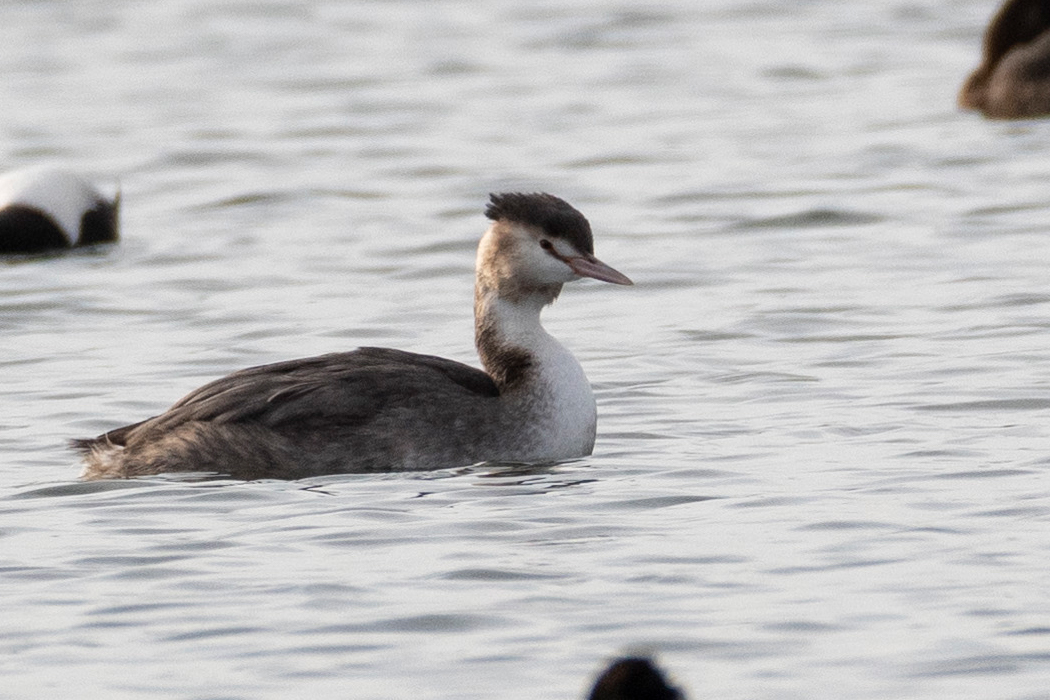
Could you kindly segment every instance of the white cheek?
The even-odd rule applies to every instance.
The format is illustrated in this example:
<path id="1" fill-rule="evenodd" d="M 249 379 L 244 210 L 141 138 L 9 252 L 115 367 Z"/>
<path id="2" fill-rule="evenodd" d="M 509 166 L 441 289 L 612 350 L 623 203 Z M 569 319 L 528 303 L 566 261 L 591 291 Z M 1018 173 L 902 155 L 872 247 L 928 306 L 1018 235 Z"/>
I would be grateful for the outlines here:
<path id="1" fill-rule="evenodd" d="M 568 282 L 575 279 L 575 275 L 566 263 L 552 255 L 537 244 L 530 252 L 528 266 L 537 281 L 547 284 Z"/>

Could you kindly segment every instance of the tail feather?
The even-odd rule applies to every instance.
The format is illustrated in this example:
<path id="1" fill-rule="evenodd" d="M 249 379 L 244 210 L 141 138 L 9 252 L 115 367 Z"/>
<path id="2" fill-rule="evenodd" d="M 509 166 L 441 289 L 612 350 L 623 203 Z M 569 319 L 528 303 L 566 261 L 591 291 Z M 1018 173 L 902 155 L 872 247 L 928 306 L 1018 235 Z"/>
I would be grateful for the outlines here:
<path id="1" fill-rule="evenodd" d="M 127 478 L 126 467 L 123 457 L 124 447 L 120 445 L 116 445 L 105 440 L 105 436 L 91 439 L 77 439 L 69 441 L 72 447 L 82 453 L 84 466 L 80 476 L 85 479 Z"/>
<path id="2" fill-rule="evenodd" d="M 97 438 L 76 438 L 68 440 L 68 446 L 72 449 L 82 453 L 88 453 L 100 444 L 100 438 L 96 437 Z"/>

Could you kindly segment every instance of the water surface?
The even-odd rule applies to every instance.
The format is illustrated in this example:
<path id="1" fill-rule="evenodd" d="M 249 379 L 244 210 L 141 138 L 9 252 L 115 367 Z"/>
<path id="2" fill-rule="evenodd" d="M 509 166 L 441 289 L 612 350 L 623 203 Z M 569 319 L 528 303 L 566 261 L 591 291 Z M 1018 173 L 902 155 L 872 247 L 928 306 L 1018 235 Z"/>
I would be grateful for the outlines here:
<path id="1" fill-rule="evenodd" d="M 1050 543 L 1050 287 L 1050 121 L 995 123 L 955 110 L 954 93 L 975 61 L 993 3 L 974 0 L 608 3 L 579 0 L 556 2 L 38 2 L 0 7 L 0 150 L 5 168 L 52 161 L 121 181 L 124 237 L 119 247 L 0 263 L 0 425 L 0 670 L 5 698 L 577 698 L 606 658 L 631 648 L 655 652 L 694 698 L 1044 699 L 1050 671 L 1050 595 L 1045 582 Z M 83 484 L 66 442 L 157 413 L 198 384 L 244 366 L 366 345 L 388 345 L 472 361 L 472 258 L 488 191 L 547 189 L 574 202 L 593 222 L 598 255 L 636 280 L 634 289 L 578 283 L 546 314 L 548 328 L 579 355 L 597 391 L 601 423 L 594 456 L 566 464 L 252 483 L 164 478 Z"/>

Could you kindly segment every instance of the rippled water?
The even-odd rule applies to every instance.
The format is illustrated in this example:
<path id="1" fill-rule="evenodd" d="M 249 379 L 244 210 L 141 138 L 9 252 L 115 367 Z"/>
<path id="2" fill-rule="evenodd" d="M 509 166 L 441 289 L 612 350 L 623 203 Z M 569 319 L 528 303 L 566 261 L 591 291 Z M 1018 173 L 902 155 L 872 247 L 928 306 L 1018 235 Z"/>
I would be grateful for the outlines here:
<path id="1" fill-rule="evenodd" d="M 0 425 L 0 696 L 15 698 L 577 698 L 606 658 L 629 648 L 654 651 L 693 698 L 1046 698 L 1050 667 L 1050 425 L 1050 121 L 994 123 L 954 109 L 955 90 L 977 60 L 981 34 L 995 3 L 975 0 L 606 3 L 598 2 L 23 2 L 0 5 L 0 146 L 3 168 L 62 162 L 122 183 L 124 242 L 100 251 L 0 262 Z M 65 442 L 154 414 L 203 381 L 245 366 L 371 343 L 473 360 L 470 311 L 473 255 L 488 191 L 548 189 L 571 200 L 592 219 L 599 256 L 637 280 L 634 289 L 575 284 L 547 314 L 548 327 L 579 355 L 597 390 L 601 425 L 593 458 L 533 469 L 490 468 L 248 484 L 165 479 L 83 484 Z"/>

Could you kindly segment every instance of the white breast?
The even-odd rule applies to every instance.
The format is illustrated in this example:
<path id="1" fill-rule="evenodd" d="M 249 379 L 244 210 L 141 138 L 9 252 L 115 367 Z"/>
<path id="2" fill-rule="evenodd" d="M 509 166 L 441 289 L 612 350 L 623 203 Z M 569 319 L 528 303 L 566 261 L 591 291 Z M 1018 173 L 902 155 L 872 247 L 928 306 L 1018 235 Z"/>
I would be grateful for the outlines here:
<path id="1" fill-rule="evenodd" d="M 531 361 L 524 381 L 510 386 L 501 396 L 505 412 L 505 427 L 508 439 L 504 445 L 508 459 L 527 461 L 569 459 L 592 454 L 595 437 L 597 414 L 593 392 L 581 366 L 571 352 L 544 330 L 540 322 L 540 310 L 552 299 L 538 295 L 512 300 L 491 295 L 483 298 L 479 304 L 480 314 L 495 327 L 501 345 L 527 353 Z"/>
<path id="2" fill-rule="evenodd" d="M 594 445 L 597 419 L 596 405 L 592 390 L 580 364 L 569 350 L 548 334 L 543 333 L 544 338 L 530 349 L 535 360 L 533 376 L 527 389 L 536 427 L 537 453 L 548 459 L 562 459 L 578 457 L 591 454 Z"/>

